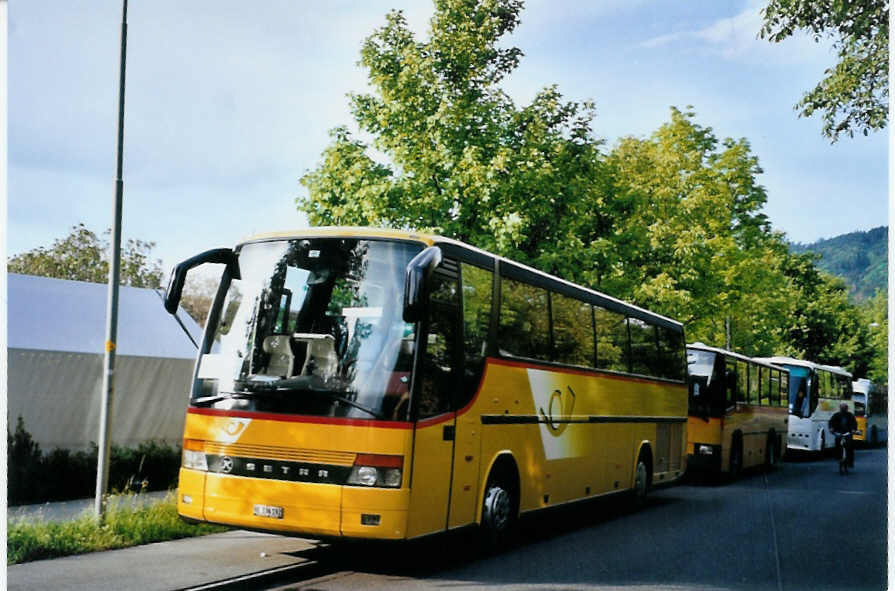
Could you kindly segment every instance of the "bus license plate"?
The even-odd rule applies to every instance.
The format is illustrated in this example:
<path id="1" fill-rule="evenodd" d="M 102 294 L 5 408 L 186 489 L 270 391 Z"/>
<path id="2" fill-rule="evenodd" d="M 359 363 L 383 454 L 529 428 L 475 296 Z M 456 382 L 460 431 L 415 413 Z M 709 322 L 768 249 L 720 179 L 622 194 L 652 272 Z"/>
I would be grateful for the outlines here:
<path id="1" fill-rule="evenodd" d="M 274 506 L 255 504 L 253 510 L 254 515 L 256 516 L 279 519 L 283 519 L 283 508 L 278 506 Z"/>

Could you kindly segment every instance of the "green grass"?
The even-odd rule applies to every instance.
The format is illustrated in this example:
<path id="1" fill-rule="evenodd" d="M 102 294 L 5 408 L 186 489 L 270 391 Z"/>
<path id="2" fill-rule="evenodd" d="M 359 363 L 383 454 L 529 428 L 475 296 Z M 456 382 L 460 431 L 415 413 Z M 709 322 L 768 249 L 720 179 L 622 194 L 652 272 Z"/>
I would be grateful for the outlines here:
<path id="1" fill-rule="evenodd" d="M 203 524 L 193 525 L 183 522 L 177 515 L 175 498 L 173 493 L 160 502 L 137 508 L 114 506 L 107 511 L 105 522 L 101 527 L 94 516 L 88 513 L 72 521 L 54 522 L 27 520 L 20 518 L 9 520 L 7 542 L 8 564 L 13 564 L 97 551 L 121 548 L 144 544 L 226 531 L 226 527 Z"/>

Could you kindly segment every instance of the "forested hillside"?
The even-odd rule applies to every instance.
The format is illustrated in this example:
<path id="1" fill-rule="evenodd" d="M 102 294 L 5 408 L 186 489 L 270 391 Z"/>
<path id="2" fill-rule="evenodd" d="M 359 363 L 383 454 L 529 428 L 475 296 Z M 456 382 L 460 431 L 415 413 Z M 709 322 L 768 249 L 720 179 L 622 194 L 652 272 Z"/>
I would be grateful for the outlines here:
<path id="1" fill-rule="evenodd" d="M 851 296 L 860 302 L 873 296 L 877 289 L 886 289 L 887 281 L 888 226 L 882 226 L 865 232 L 861 231 L 845 234 L 828 239 L 823 239 L 811 244 L 791 244 L 792 253 L 814 252 L 822 256 L 816 263 L 818 267 L 845 280 L 849 287 Z"/>

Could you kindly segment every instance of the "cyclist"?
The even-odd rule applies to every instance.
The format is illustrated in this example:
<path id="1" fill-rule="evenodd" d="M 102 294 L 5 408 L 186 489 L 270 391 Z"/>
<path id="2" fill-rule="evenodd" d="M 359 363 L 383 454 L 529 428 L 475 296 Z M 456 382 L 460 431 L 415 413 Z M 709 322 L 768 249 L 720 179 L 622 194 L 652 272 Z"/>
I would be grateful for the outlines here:
<path id="1" fill-rule="evenodd" d="M 843 402 L 840 405 L 840 410 L 829 419 L 828 425 L 830 430 L 836 437 L 837 448 L 840 437 L 846 437 L 846 446 L 847 462 L 849 467 L 854 467 L 854 449 L 851 435 L 857 431 L 857 422 L 855 417 L 848 409 L 847 403 Z"/>

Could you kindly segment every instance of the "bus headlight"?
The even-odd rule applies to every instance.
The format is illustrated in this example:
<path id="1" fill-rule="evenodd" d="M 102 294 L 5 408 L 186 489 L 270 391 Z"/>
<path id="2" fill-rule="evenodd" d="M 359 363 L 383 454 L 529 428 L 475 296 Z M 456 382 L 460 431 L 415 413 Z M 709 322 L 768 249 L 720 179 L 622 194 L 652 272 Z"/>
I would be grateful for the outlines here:
<path id="1" fill-rule="evenodd" d="M 348 484 L 362 485 L 365 486 L 375 486 L 378 479 L 378 472 L 377 468 L 369 466 L 355 466 L 348 478 Z"/>
<path id="2" fill-rule="evenodd" d="M 374 454 L 358 454 L 353 467 L 346 482 L 346 484 L 373 487 L 400 488 L 402 479 L 403 456 L 398 456 Z"/>
<path id="3" fill-rule="evenodd" d="M 203 471 L 208 471 L 206 456 L 204 452 L 204 445 L 202 441 L 194 440 L 184 440 L 182 456 L 182 466 L 185 468 Z"/>

